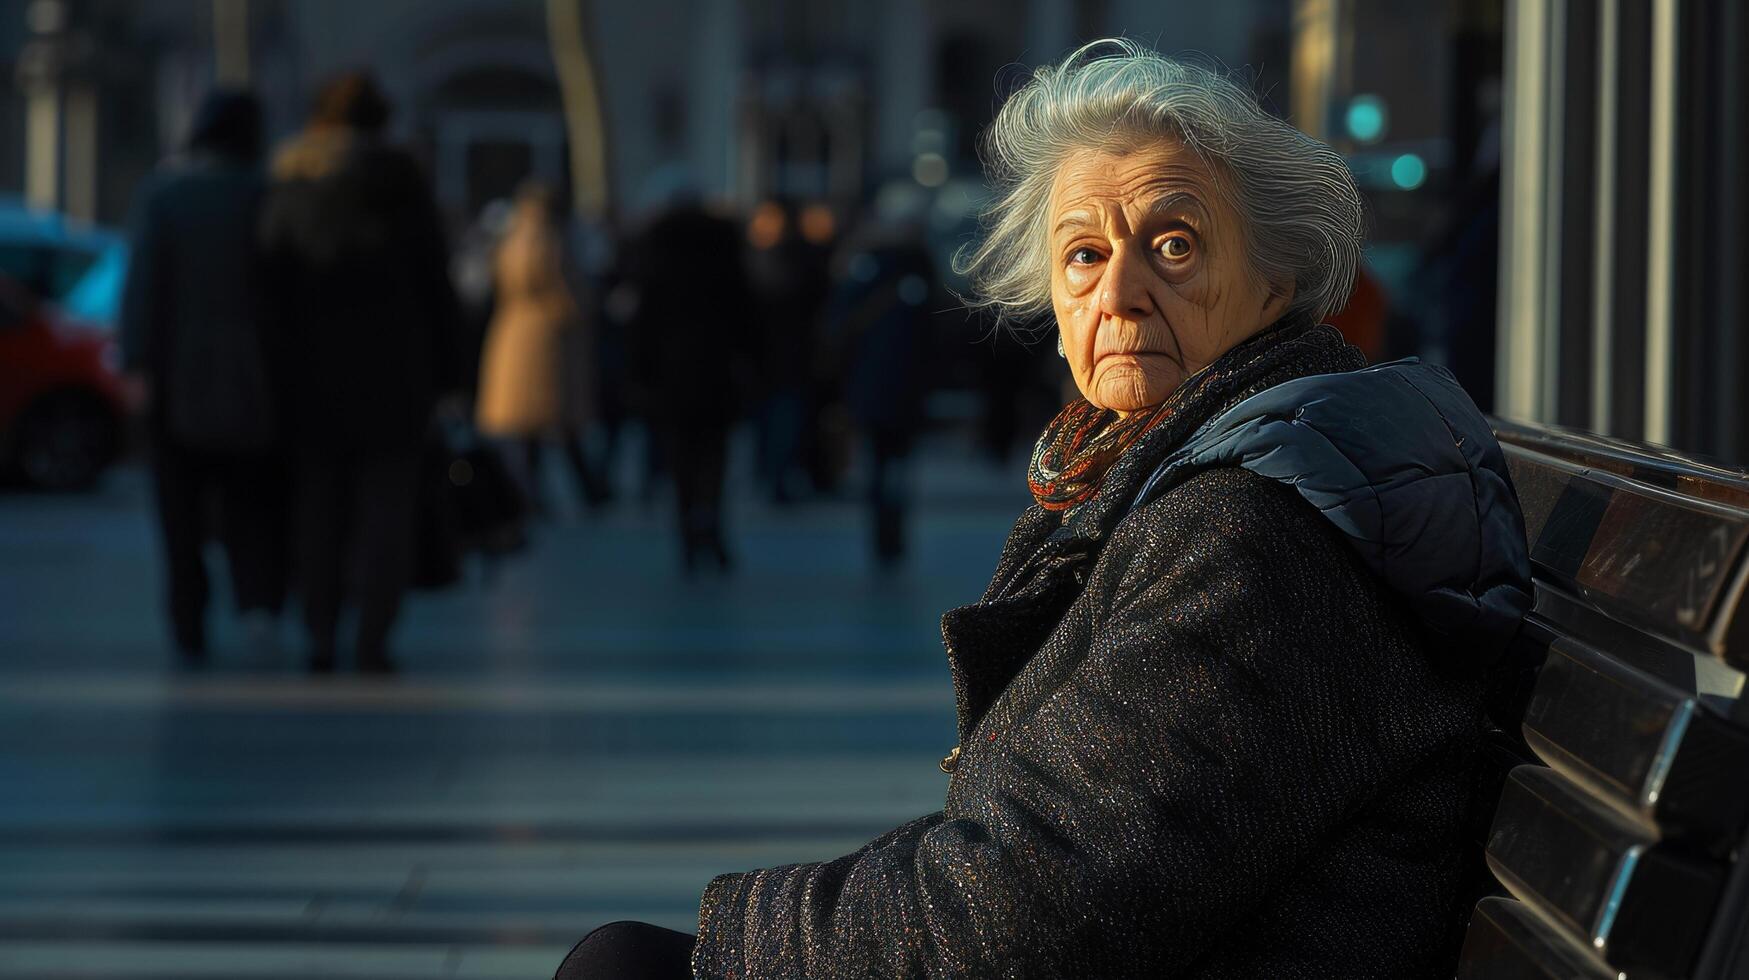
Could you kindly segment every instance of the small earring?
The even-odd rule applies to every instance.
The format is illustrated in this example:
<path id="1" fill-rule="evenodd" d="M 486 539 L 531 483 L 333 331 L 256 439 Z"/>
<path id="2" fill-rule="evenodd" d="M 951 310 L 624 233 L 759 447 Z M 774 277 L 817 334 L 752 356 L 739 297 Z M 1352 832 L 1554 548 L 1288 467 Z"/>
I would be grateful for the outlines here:
<path id="1" fill-rule="evenodd" d="M 1056 349 L 1059 356 L 1066 359 L 1066 352 L 1061 335 L 1059 334 L 1056 343 Z"/>

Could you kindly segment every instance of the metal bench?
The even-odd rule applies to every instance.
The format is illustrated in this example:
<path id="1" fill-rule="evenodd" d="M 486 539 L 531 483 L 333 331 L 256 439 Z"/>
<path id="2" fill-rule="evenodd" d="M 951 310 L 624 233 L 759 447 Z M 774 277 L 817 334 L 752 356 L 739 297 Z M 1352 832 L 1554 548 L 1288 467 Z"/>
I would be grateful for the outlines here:
<path id="1" fill-rule="evenodd" d="M 1499 800 L 1486 836 L 1486 861 L 1498 886 L 1474 905 L 1456 975 L 1462 980 L 1704 978 L 1708 980 L 1749 980 L 1749 747 L 1749 701 L 1742 696 L 1749 663 L 1749 476 L 1655 450 L 1565 430 L 1496 423 L 1526 517 L 1536 588 L 1534 611 L 1500 669 L 1490 698 Z"/>

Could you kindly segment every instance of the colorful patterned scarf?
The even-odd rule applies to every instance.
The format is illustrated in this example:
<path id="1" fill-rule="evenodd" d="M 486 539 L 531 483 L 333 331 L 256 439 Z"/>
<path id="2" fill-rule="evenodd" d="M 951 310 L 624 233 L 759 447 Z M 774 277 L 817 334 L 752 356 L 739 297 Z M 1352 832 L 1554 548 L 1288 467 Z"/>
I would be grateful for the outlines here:
<path id="1" fill-rule="evenodd" d="M 1028 472 L 1029 487 L 1038 504 L 1049 511 L 1065 511 L 1092 497 L 1110 466 L 1151 427 L 1172 415 L 1171 398 L 1159 405 L 1121 418 L 1113 410 L 1097 408 L 1083 398 L 1077 398 L 1058 413 L 1034 448 Z"/>

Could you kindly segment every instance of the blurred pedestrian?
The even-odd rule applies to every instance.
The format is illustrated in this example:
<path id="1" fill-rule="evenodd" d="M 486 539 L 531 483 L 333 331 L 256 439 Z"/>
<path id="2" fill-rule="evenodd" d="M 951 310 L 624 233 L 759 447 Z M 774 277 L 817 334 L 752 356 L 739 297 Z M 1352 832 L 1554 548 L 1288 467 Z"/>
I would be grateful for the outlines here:
<path id="1" fill-rule="evenodd" d="M 520 190 L 494 261 L 495 307 L 486 336 L 480 372 L 476 425 L 483 435 L 514 442 L 522 449 L 526 490 L 535 509 L 541 509 L 540 463 L 544 439 L 557 438 L 572 468 L 585 502 L 594 507 L 606 499 L 605 482 L 585 452 L 583 437 L 595 404 L 596 344 L 592 328 L 570 282 L 556 195 L 546 186 L 532 181 Z"/>
<path id="2" fill-rule="evenodd" d="M 388 642 L 411 567 L 420 459 L 434 404 L 459 383 L 456 300 L 448 275 L 444 232 L 426 177 L 411 156 L 382 138 L 391 108 L 368 73 L 350 73 L 322 88 L 305 129 L 278 152 L 263 226 L 291 368 L 288 388 L 297 459 L 296 509 L 299 570 L 312 671 L 334 669 L 340 613 L 349 584 L 358 605 L 356 652 L 361 672 L 392 671 Z"/>
<path id="3" fill-rule="evenodd" d="M 753 328 L 753 296 L 736 225 L 694 205 L 676 207 L 652 222 L 637 249 L 633 276 L 638 300 L 631 335 L 647 419 L 674 481 L 683 566 L 690 575 L 707 560 L 725 572 L 731 565 L 721 517 L 728 437 L 744 389 Z"/>
<path id="4" fill-rule="evenodd" d="M 925 338 L 930 316 L 928 302 L 935 289 L 932 260 L 917 230 L 903 225 L 870 225 L 861 230 L 841 269 L 828 313 L 830 376 L 837 378 L 845 410 L 866 454 L 868 503 L 876 559 L 888 566 L 903 558 L 905 547 L 905 522 L 910 498 L 906 465 L 921 413 Z"/>
<path id="5" fill-rule="evenodd" d="M 611 500 L 615 486 L 605 475 L 617 472 L 627 423 L 635 420 L 632 392 L 637 382 L 632 376 L 628 336 L 636 302 L 636 289 L 629 279 L 630 248 L 626 246 L 624 232 L 606 215 L 583 229 L 584 264 L 587 274 L 586 298 L 591 302 L 586 312 L 595 336 L 595 429 L 599 442 L 592 457 L 597 472 L 604 474 L 604 489 Z"/>
<path id="6" fill-rule="evenodd" d="M 205 618 L 209 581 L 203 553 L 210 517 L 216 509 L 237 605 L 260 643 L 269 639 L 285 594 L 285 473 L 278 451 L 279 410 L 268 372 L 272 359 L 263 318 L 261 253 L 255 238 L 265 187 L 260 170 L 260 109 L 255 97 L 244 92 L 215 91 L 199 106 L 184 153 L 147 184 L 136 203 L 130 267 L 120 316 L 124 366 L 148 393 L 147 421 L 158 518 L 163 540 L 172 631 L 176 648 L 189 662 L 204 659 L 207 649 Z"/>
<path id="7" fill-rule="evenodd" d="M 458 299 L 459 318 L 458 341 L 461 356 L 458 367 L 465 382 L 477 385 L 484 342 L 496 301 L 495 264 L 498 247 L 503 238 L 513 207 L 511 200 L 496 197 L 485 204 L 452 246 L 451 277 Z M 477 395 L 477 390 L 471 389 L 466 394 Z"/>
<path id="8" fill-rule="evenodd" d="M 760 308 L 756 392 L 758 473 L 779 505 L 795 499 L 794 476 L 811 424 L 809 409 L 815 393 L 814 365 L 820 316 L 829 288 L 827 241 L 815 242 L 801 227 L 800 214 L 807 214 L 830 235 L 830 213 L 820 204 L 800 212 L 784 201 L 773 199 L 756 205 L 747 223 L 747 241 L 751 247 L 750 268 Z"/>

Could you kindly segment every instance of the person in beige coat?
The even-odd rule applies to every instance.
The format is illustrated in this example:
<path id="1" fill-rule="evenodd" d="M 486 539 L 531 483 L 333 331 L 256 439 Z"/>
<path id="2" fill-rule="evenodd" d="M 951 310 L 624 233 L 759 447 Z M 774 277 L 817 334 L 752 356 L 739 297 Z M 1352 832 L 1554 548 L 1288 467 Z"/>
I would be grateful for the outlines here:
<path id="1" fill-rule="evenodd" d="M 605 484 L 585 454 L 581 437 L 593 414 L 595 357 L 591 326 L 566 275 L 565 249 L 553 191 L 533 182 L 520 190 L 495 260 L 496 307 L 485 337 L 475 422 L 481 434 L 522 447 L 524 481 L 532 503 L 540 508 L 540 461 L 545 440 L 558 439 L 574 471 L 586 502 L 594 506 L 606 498 Z"/>

